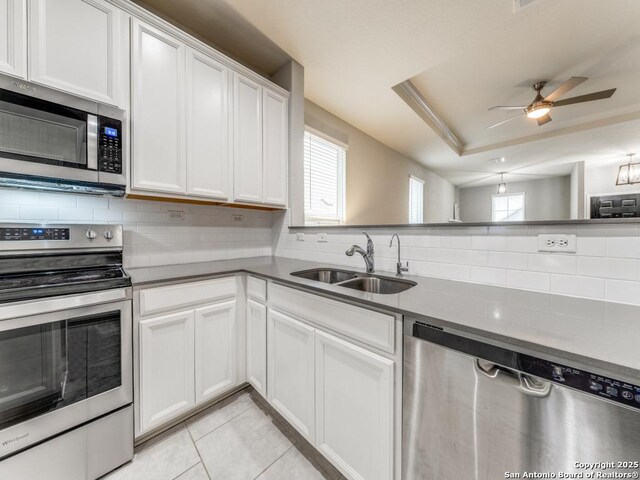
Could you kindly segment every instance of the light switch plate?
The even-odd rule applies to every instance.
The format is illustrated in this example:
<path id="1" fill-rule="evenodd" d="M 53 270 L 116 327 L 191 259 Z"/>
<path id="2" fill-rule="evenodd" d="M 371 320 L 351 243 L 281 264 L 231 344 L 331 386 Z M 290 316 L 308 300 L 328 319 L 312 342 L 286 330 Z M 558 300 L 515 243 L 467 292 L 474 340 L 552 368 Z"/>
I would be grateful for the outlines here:
<path id="1" fill-rule="evenodd" d="M 538 237 L 538 251 L 541 252 L 568 253 L 576 253 L 577 249 L 577 239 L 576 235 L 570 234 L 540 234 Z"/>
<path id="2" fill-rule="evenodd" d="M 297 233 L 296 236 L 296 240 L 299 241 L 303 241 L 305 240 L 305 236 L 304 233 Z"/>

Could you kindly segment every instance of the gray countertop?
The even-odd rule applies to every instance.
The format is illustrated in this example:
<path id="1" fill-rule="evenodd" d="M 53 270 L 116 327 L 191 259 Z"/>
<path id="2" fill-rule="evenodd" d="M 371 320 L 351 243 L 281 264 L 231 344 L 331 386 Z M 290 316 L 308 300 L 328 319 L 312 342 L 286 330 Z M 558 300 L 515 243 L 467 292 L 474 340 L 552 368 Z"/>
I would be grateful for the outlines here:
<path id="1" fill-rule="evenodd" d="M 428 321 L 433 324 L 482 338 L 496 344 L 509 346 L 548 357 L 562 359 L 577 367 L 596 369 L 604 374 L 617 375 L 618 379 L 640 384 L 640 307 L 630 305 L 432 278 L 406 275 L 404 278 L 418 282 L 416 286 L 399 294 L 383 295 L 368 293 L 291 276 L 290 272 L 332 265 L 278 257 L 257 257 L 244 259 L 132 269 L 128 270 L 135 288 L 165 282 L 180 281 L 237 272 L 245 272 L 287 284 L 330 295 L 338 299 L 343 299 Z M 384 275 L 391 275 L 386 272 L 377 272 Z"/>

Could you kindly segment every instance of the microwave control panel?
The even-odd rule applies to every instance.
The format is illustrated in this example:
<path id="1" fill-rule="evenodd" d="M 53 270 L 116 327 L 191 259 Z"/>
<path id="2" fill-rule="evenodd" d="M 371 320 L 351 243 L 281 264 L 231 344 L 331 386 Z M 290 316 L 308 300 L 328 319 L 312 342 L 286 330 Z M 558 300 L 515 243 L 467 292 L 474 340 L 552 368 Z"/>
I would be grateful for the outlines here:
<path id="1" fill-rule="evenodd" d="M 99 117 L 99 128 L 98 171 L 117 174 L 122 174 L 122 124 L 120 121 L 104 117 Z"/>

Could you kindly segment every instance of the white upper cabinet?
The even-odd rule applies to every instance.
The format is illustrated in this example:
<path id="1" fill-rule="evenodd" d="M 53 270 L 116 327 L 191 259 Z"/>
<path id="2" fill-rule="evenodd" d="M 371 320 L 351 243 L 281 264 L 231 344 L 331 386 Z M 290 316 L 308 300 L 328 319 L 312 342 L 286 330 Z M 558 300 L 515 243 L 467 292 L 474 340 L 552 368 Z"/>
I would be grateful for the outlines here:
<path id="1" fill-rule="evenodd" d="M 236 326 L 236 299 L 200 308 L 195 310 L 195 387 L 196 403 L 200 403 L 217 396 L 236 384 L 236 345 L 237 341 Z"/>
<path id="2" fill-rule="evenodd" d="M 264 203 L 279 206 L 287 206 L 288 133 L 288 102 L 286 97 L 264 88 L 263 93 L 263 155 L 264 159 L 263 170 L 263 189 Z"/>
<path id="3" fill-rule="evenodd" d="M 27 30 L 26 25 L 26 0 L 0 0 L 0 72 L 22 78 L 26 78 L 26 69 L 27 47 L 26 34 Z"/>
<path id="4" fill-rule="evenodd" d="M 188 98 L 187 121 L 187 194 L 225 200 L 230 198 L 230 176 L 229 125 L 229 70 L 219 62 L 190 48 L 187 55 L 187 94 Z"/>
<path id="5" fill-rule="evenodd" d="M 131 117 L 132 145 L 132 186 L 137 189 L 161 192 L 186 193 L 185 109 L 185 45 L 173 37 L 153 27 L 134 19 L 132 29 L 132 113 Z"/>
<path id="6" fill-rule="evenodd" d="M 125 74 L 123 66 L 126 51 L 122 50 L 122 29 L 125 24 L 126 16 L 120 9 L 103 0 L 30 0 L 29 25 L 29 76 L 31 81 L 101 102 L 121 106 Z"/>
<path id="7" fill-rule="evenodd" d="M 235 72 L 234 77 L 234 200 L 239 201 L 257 203 L 262 203 L 263 197 L 262 125 L 262 87 L 257 83 Z"/>

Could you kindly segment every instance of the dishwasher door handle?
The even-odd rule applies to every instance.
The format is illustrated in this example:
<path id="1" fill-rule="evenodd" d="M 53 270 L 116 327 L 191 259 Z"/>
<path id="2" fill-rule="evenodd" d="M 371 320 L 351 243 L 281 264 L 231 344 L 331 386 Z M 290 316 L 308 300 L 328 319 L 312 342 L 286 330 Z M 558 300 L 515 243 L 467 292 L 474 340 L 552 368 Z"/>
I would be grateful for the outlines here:
<path id="1" fill-rule="evenodd" d="M 513 387 L 519 390 L 526 395 L 544 398 L 550 394 L 552 385 L 551 382 L 534 377 L 516 370 L 510 369 L 488 361 L 476 358 L 474 363 L 475 371 L 491 379 Z"/>

